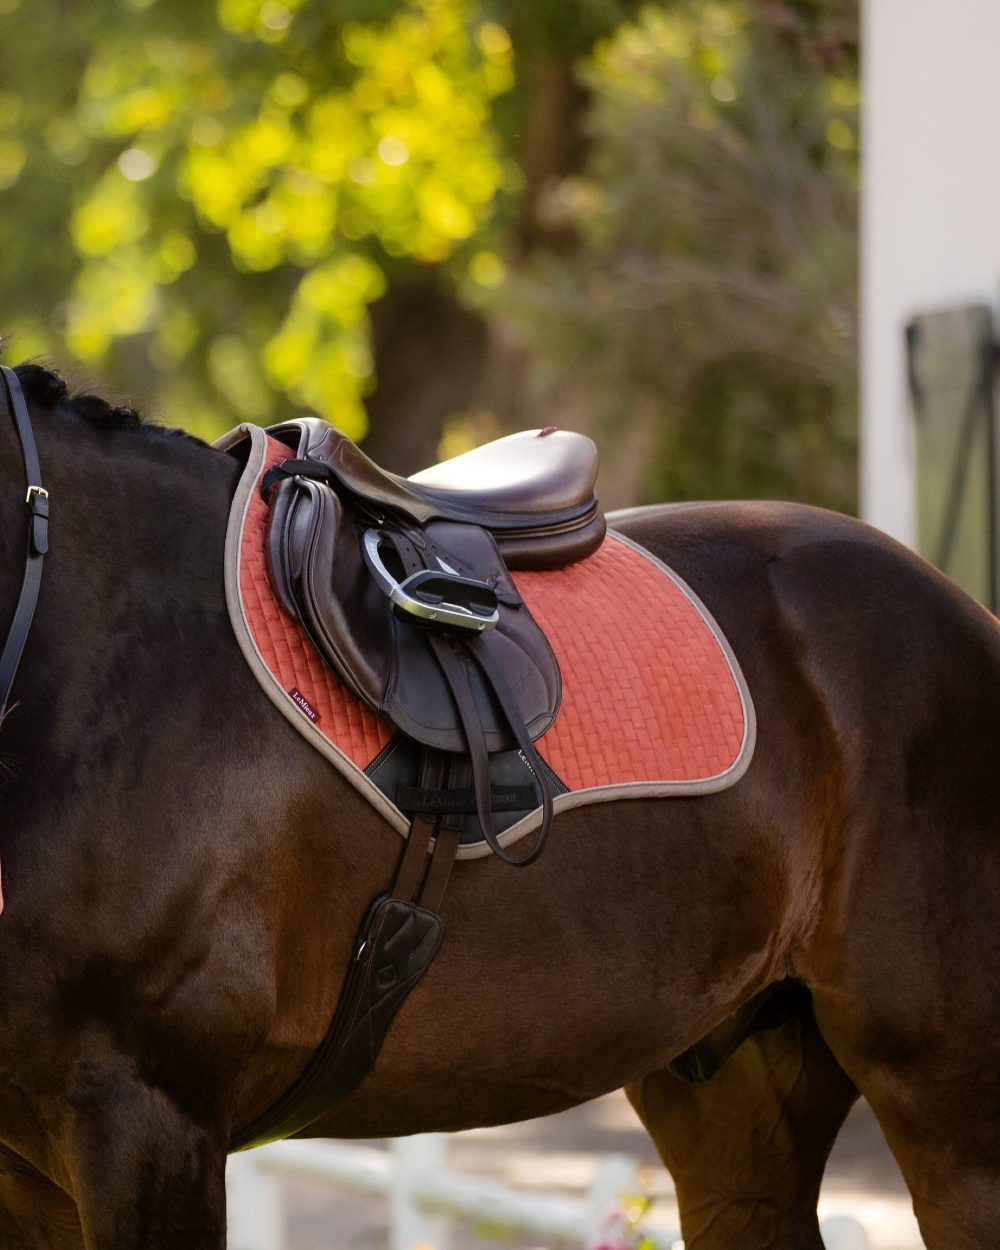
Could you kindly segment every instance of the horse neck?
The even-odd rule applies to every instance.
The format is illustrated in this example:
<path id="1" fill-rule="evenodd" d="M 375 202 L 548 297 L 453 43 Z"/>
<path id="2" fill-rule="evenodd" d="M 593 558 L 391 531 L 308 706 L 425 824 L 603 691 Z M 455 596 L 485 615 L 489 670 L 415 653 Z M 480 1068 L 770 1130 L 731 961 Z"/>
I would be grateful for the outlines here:
<path id="1" fill-rule="evenodd" d="M 239 471 L 236 461 L 190 439 L 165 437 L 160 431 L 134 425 L 113 429 L 99 428 L 63 406 L 55 410 L 32 408 L 32 419 L 44 483 L 50 494 L 50 543 L 37 611 L 14 694 L 26 706 L 56 672 L 69 684 L 77 682 L 83 669 L 110 664 L 110 652 L 130 638 L 143 642 L 143 629 L 181 632 L 195 621 L 225 623 L 222 561 L 229 502 Z M 0 557 L 0 631 L 7 628 L 19 590 L 27 533 L 23 459 L 10 418 L 0 419 L 0 528 L 4 536 Z"/>

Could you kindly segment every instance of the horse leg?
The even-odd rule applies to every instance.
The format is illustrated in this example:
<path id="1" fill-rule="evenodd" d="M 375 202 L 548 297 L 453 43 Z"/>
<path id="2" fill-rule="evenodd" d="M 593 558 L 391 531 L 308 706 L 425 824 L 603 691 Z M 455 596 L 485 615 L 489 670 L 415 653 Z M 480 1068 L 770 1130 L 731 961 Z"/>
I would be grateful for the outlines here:
<path id="1" fill-rule="evenodd" d="M 944 1097 L 916 1121 L 911 1118 L 916 1097 L 925 1100 L 925 1089 L 908 1091 L 896 1087 L 887 1099 L 874 1092 L 873 1108 L 898 1161 L 912 1197 L 914 1212 L 927 1250 L 979 1250 L 1000 1245 L 1000 1136 L 994 1130 L 988 1145 L 982 1138 L 982 1107 L 967 1108 L 969 1119 L 958 1138 L 941 1129 L 954 1115 L 954 1105 L 945 1105 Z"/>
<path id="2" fill-rule="evenodd" d="M 197 1106 L 183 1106 L 161 1090 L 119 1070 L 87 1078 L 88 1089 L 73 1100 L 75 1114 L 66 1145 L 70 1180 L 79 1211 L 85 1250 L 224 1250 L 226 1241 L 225 1168 L 228 1128 L 225 1124 L 205 1123 Z"/>
<path id="3" fill-rule="evenodd" d="M 975 1031 L 970 1039 L 968 1020 L 957 1029 L 943 1016 L 939 1032 L 917 1004 L 908 1010 L 898 1009 L 895 1018 L 866 1019 L 863 1010 L 845 1012 L 842 999 L 832 999 L 829 1011 L 820 996 L 816 1006 L 823 1031 L 840 1060 L 852 1072 L 876 1116 L 908 1186 L 924 1244 L 930 1250 L 982 1250 L 1000 1245 L 1000 1061 L 995 1032 Z"/>
<path id="4" fill-rule="evenodd" d="M 1000 1244 L 1000 1143 L 994 1134 L 992 1149 L 984 1150 L 973 1145 L 976 1129 L 971 1129 L 968 1140 L 942 1139 L 939 1122 L 927 1120 L 918 1127 L 911 1122 L 907 1124 L 904 1138 L 897 1135 L 896 1126 L 909 1110 L 901 1108 L 895 1098 L 890 1108 L 877 1098 L 876 1113 L 896 1156 L 912 1197 L 914 1212 L 927 1250 L 980 1250 Z"/>
<path id="5" fill-rule="evenodd" d="M 66 1193 L 25 1161 L 7 1149 L 0 1147 L 0 1245 L 5 1250 L 83 1250 L 82 1234 L 75 1205 Z"/>
<path id="6" fill-rule="evenodd" d="M 685 1247 L 696 1250 L 822 1250 L 816 1209 L 821 1179 L 830 1150 L 857 1093 L 820 1036 L 809 1003 L 779 1025 L 749 1035 L 706 1084 L 688 1084 L 664 1069 L 626 1086 L 626 1093 L 650 1134 L 676 1185 Z"/>

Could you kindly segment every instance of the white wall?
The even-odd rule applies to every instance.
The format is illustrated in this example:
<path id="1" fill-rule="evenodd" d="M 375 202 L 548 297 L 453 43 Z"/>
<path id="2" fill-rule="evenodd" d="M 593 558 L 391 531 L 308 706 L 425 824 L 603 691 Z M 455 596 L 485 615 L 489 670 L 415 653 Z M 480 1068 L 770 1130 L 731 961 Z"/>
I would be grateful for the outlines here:
<path id="1" fill-rule="evenodd" d="M 916 531 L 911 424 L 906 380 L 903 328 L 911 314 L 969 302 L 997 303 L 1000 286 L 1000 0 L 863 0 L 862 365 L 861 507 L 864 518 L 912 546 Z"/>

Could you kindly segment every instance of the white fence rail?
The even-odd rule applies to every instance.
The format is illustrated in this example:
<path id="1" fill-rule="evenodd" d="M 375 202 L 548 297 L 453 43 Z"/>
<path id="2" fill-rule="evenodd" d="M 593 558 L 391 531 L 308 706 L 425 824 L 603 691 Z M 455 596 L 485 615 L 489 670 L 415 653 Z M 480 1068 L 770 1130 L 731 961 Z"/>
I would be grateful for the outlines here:
<path id="1" fill-rule="evenodd" d="M 444 1135 L 432 1134 L 395 1140 L 388 1150 L 329 1142 L 283 1142 L 231 1157 L 228 1170 L 229 1250 L 289 1250 L 283 1180 L 292 1178 L 385 1197 L 389 1205 L 389 1250 L 415 1250 L 419 1247 L 448 1250 L 451 1221 L 467 1220 L 507 1234 L 527 1235 L 548 1242 L 590 1249 L 598 1243 L 609 1212 L 617 1206 L 621 1195 L 640 1189 L 636 1161 L 620 1154 L 602 1158 L 586 1197 L 578 1198 L 520 1190 L 490 1179 L 448 1171 L 446 1164 Z M 868 1250 L 868 1240 L 857 1221 L 839 1215 L 821 1225 L 826 1250 Z M 643 1229 L 658 1250 L 678 1244 L 679 1235 Z"/>

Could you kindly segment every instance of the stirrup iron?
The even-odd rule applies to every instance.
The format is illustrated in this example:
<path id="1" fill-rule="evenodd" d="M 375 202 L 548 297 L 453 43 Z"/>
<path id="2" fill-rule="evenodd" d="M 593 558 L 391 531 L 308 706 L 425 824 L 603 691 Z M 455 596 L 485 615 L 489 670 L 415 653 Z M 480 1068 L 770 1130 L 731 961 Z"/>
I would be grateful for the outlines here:
<path id="1" fill-rule="evenodd" d="M 485 582 L 461 576 L 447 565 L 438 570 L 424 569 L 411 574 L 400 582 L 391 573 L 381 558 L 380 546 L 385 537 L 379 529 L 371 528 L 364 533 L 363 552 L 366 563 L 376 582 L 386 594 L 398 614 L 414 618 L 421 625 L 440 628 L 453 628 L 478 633 L 494 628 L 499 622 L 498 599 L 492 587 Z"/>

